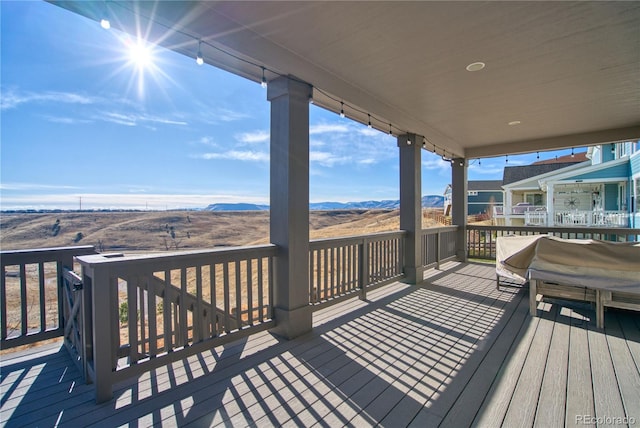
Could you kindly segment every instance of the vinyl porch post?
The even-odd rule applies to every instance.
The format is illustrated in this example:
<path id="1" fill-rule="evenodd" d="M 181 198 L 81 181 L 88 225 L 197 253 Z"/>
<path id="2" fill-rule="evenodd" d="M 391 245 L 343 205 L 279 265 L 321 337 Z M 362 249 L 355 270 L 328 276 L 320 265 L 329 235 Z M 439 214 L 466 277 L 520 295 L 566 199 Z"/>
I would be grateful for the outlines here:
<path id="1" fill-rule="evenodd" d="M 465 158 L 456 158 L 452 160 L 452 224 L 460 227 L 456 235 L 456 256 L 461 261 L 466 261 L 468 256 L 467 251 L 467 233 L 466 229 L 467 223 L 467 205 L 468 201 L 467 194 L 468 185 L 467 180 L 467 167 Z"/>
<path id="2" fill-rule="evenodd" d="M 407 283 L 416 284 L 423 281 L 424 268 L 422 264 L 421 242 L 422 220 L 421 161 L 421 149 L 423 137 L 412 134 L 399 135 L 397 139 L 399 149 L 400 167 L 400 229 L 408 232 L 405 241 L 404 267 Z"/>
<path id="3" fill-rule="evenodd" d="M 274 263 L 274 313 L 276 324 L 274 333 L 290 339 L 310 331 L 312 327 L 312 314 L 309 303 L 309 111 L 310 85 L 287 77 L 280 77 L 268 83 L 267 97 L 271 104 L 270 173 L 270 242 L 278 246 L 278 254 Z"/>

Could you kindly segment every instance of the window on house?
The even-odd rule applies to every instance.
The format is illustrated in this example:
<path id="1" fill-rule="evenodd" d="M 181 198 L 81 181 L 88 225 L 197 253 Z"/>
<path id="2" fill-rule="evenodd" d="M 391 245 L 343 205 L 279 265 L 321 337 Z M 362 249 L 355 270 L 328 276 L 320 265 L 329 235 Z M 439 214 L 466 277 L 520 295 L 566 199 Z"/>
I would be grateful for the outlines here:
<path id="1" fill-rule="evenodd" d="M 525 202 L 527 202 L 535 206 L 540 206 L 544 205 L 543 200 L 543 194 L 541 193 L 526 193 L 525 196 Z"/>
<path id="2" fill-rule="evenodd" d="M 640 210 L 640 204 L 639 200 L 640 196 L 640 176 L 633 178 L 634 186 L 634 191 L 632 195 L 632 202 L 631 206 L 632 210 L 634 213 L 638 213 Z"/>

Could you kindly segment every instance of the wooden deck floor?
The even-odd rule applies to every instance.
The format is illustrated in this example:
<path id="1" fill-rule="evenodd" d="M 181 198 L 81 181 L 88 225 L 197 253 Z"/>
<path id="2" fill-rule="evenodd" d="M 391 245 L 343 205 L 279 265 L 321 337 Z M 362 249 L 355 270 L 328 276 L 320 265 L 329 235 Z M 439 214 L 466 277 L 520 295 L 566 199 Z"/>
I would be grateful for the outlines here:
<path id="1" fill-rule="evenodd" d="M 528 315 L 527 293 L 515 290 L 496 291 L 492 265 L 448 263 L 441 271 L 427 271 L 427 284 L 419 287 L 396 283 L 369 294 L 369 301 L 350 300 L 314 314 L 314 332 L 292 341 L 282 341 L 266 332 L 196 356 L 118 386 L 111 403 L 95 405 L 92 385 L 84 385 L 64 349 L 58 344 L 2 358 L 0 403 L 2 426 L 194 426 L 384 426 L 388 427 L 545 426 L 640 426 L 640 316 L 636 313 L 610 310 L 606 316 L 606 334 L 595 329 L 595 314 L 588 305 L 563 302 L 540 302 L 540 317 L 533 318 Z"/>

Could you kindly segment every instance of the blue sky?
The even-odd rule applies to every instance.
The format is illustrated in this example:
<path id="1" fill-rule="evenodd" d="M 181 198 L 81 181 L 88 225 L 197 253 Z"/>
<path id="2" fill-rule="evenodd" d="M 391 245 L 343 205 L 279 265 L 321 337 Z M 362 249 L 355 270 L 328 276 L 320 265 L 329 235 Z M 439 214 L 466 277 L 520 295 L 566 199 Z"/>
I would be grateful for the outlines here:
<path id="1" fill-rule="evenodd" d="M 0 209 L 77 209 L 82 199 L 82 209 L 124 208 L 149 209 L 198 208 L 212 203 L 231 202 L 269 203 L 269 106 L 265 90 L 258 84 L 207 65 L 197 66 L 195 60 L 160 48 L 154 50 L 151 63 L 142 68 L 129 57 L 130 45 L 136 41 L 114 29 L 105 30 L 97 23 L 42 1 L 1 1 L 1 62 Z M 399 197 L 398 151 L 395 138 L 311 105 L 310 114 L 310 196 L 311 202 L 395 199 Z M 423 150 L 423 194 L 442 194 L 450 178 L 450 164 Z M 501 179 L 505 158 L 471 161 L 469 180 Z M 509 166 L 534 162 L 536 154 L 509 157 Z M 540 153 L 541 159 L 570 152 Z"/>

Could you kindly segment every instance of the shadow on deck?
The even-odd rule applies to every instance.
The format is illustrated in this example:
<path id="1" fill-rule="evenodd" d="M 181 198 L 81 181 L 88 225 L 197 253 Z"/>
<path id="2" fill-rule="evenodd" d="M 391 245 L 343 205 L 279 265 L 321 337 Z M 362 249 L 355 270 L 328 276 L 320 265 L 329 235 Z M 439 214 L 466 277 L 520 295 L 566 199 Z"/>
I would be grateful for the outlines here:
<path id="1" fill-rule="evenodd" d="M 496 290 L 493 265 L 448 263 L 440 270 L 427 271 L 425 284 L 419 287 L 396 283 L 370 293 L 367 303 L 354 299 L 314 313 L 314 332 L 289 342 L 265 332 L 194 356 L 116 386 L 113 401 L 96 406 L 92 386 L 83 384 L 75 367 L 60 344 L 2 358 L 1 423 L 6 426 L 85 426 L 89 425 L 170 426 L 375 426 L 547 426 L 586 425 L 600 420 L 583 418 L 624 418 L 627 424 L 640 423 L 640 317 L 636 313 L 608 311 L 606 321 L 606 334 L 595 329 L 595 313 L 588 305 L 563 302 L 540 302 L 538 319 L 528 316 L 528 294 L 521 290 Z"/>

